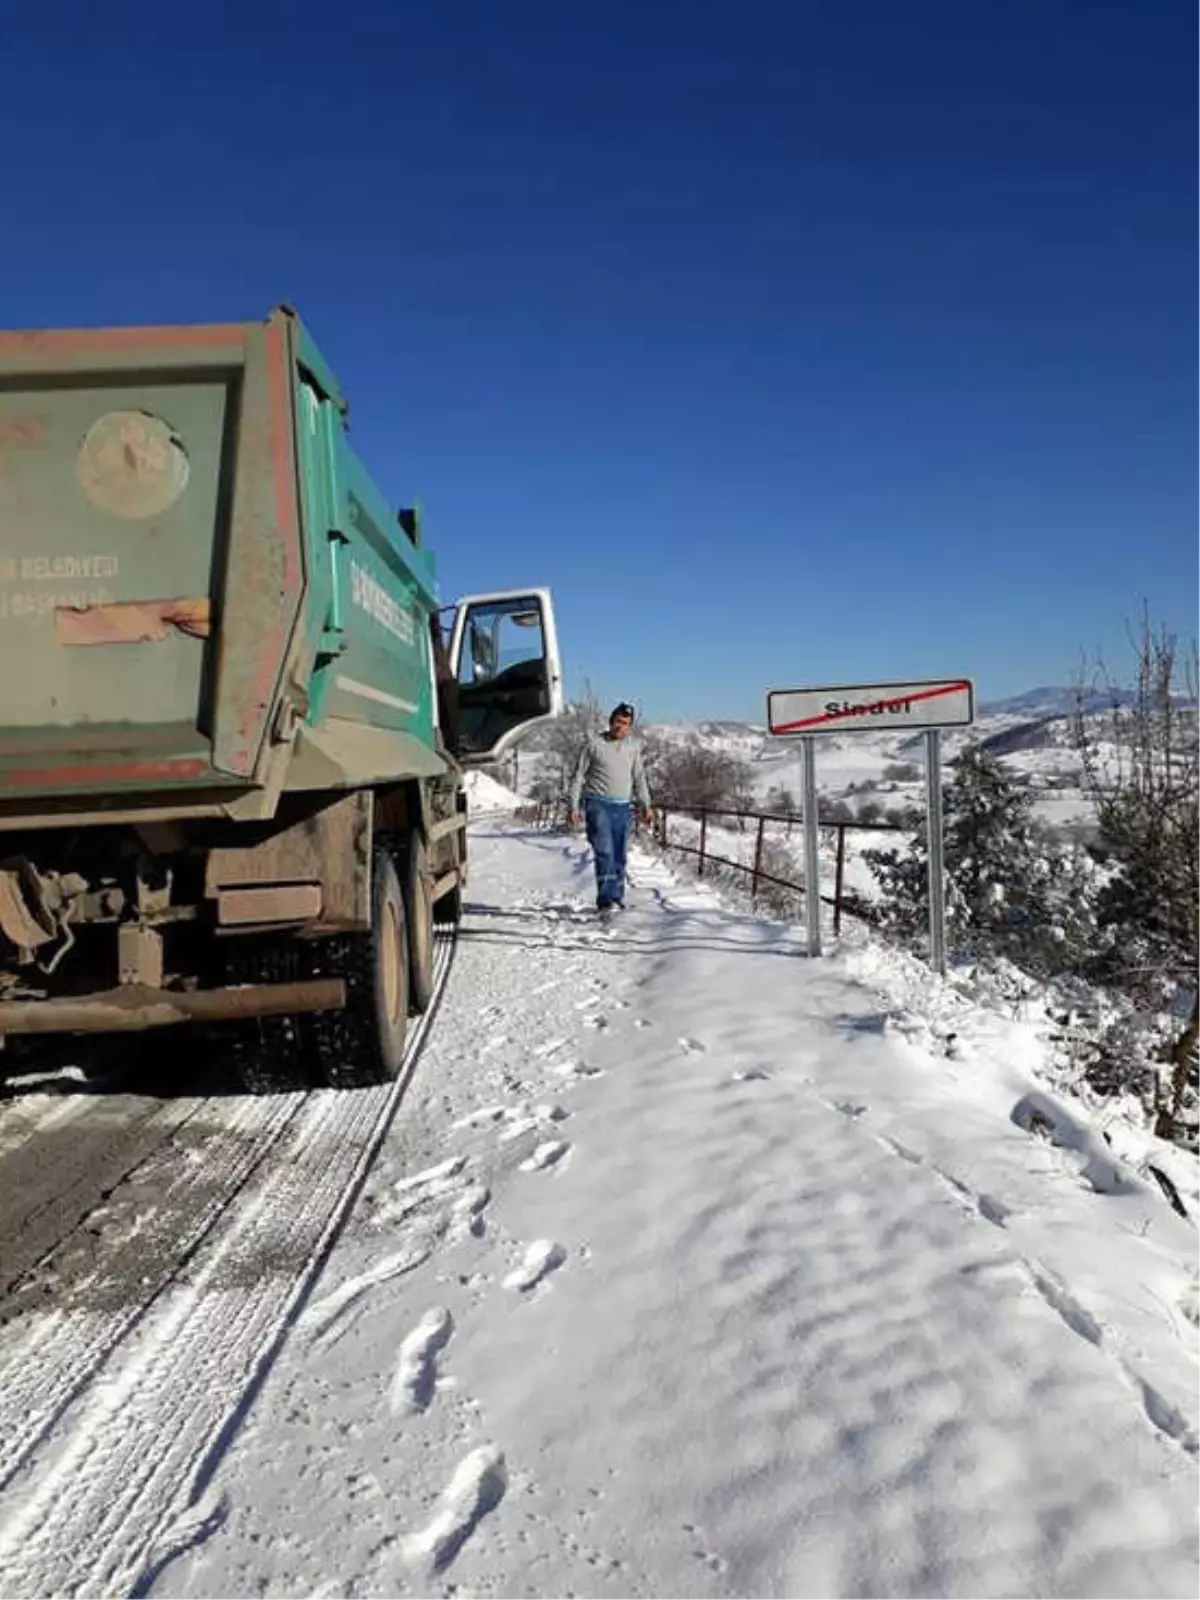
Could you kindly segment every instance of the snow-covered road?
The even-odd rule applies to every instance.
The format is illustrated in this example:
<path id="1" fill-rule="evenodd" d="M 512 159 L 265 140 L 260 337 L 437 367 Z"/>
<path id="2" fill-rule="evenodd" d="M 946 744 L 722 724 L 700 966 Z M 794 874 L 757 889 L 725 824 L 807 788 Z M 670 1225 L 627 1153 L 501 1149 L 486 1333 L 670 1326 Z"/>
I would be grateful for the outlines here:
<path id="1" fill-rule="evenodd" d="M 471 901 L 444 1011 L 401 1117 L 310 1309 L 216 1477 L 197 1545 L 161 1571 L 155 1593 L 390 1594 L 1193 1595 L 1196 1583 L 1195 1232 L 1152 1190 L 1093 1150 L 1033 1137 L 1011 1115 L 1034 1087 L 999 1039 L 948 1058 L 909 1017 L 891 1015 L 870 982 L 870 952 L 808 963 L 793 932 L 731 913 L 643 858 L 632 908 L 607 936 L 592 925 L 587 857 L 579 842 L 493 824 L 476 830 Z"/>
<path id="2" fill-rule="evenodd" d="M 18 1217 L 6 1217 L 0 1256 L 0 1594 L 139 1593 L 188 1527 L 213 1465 L 236 1429 L 315 1280 L 364 1179 L 406 1085 L 402 1080 L 354 1097 L 327 1092 L 260 1099 L 98 1097 L 85 1118 L 86 1095 L 76 1096 L 73 1117 L 34 1092 L 7 1130 L 11 1149 L 1 1175 Z M 452 944 L 442 940 L 434 963 L 440 985 L 448 971 Z M 21 1181 L 41 1172 L 32 1205 L 23 1199 Z M 418 1058 L 424 1025 L 412 1031 L 410 1062 Z"/>
<path id="3" fill-rule="evenodd" d="M 475 826 L 469 907 L 437 1025 L 351 1221 L 246 1417 L 190 1505 L 178 1504 L 128 1587 L 160 1595 L 1194 1595 L 1197 1577 L 1196 1231 L 1030 1077 L 1037 1059 L 1017 1028 L 939 1028 L 933 978 L 872 943 L 810 963 L 798 933 L 723 909 L 710 894 L 640 857 L 630 911 L 606 934 L 590 918 L 590 868 L 581 842 L 493 821 Z M 20 1576 L 52 1572 L 56 1533 L 40 1532 Z M 61 1509 L 53 1526 L 73 1538 L 76 1518 Z"/>

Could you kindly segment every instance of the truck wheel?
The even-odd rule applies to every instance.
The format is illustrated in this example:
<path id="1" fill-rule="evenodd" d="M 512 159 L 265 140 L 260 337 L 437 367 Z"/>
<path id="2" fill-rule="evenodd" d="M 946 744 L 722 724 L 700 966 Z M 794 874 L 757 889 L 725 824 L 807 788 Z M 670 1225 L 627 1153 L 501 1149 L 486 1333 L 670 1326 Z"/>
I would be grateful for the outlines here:
<path id="1" fill-rule="evenodd" d="M 351 1088 L 379 1084 L 396 1079 L 402 1068 L 409 1010 L 409 959 L 404 897 L 391 853 L 379 846 L 374 852 L 372 876 L 372 927 L 368 933 L 321 940 L 313 949 L 319 975 L 342 977 L 347 986 L 347 1007 L 341 1012 L 315 1013 L 312 1018 L 312 1034 L 321 1076 L 331 1088 Z"/>
<path id="2" fill-rule="evenodd" d="M 404 893 L 408 935 L 410 988 L 409 1005 L 412 1013 L 423 1013 L 428 1009 L 433 997 L 433 906 L 428 869 L 428 855 L 423 835 L 416 830 L 409 835 L 404 880 Z"/>

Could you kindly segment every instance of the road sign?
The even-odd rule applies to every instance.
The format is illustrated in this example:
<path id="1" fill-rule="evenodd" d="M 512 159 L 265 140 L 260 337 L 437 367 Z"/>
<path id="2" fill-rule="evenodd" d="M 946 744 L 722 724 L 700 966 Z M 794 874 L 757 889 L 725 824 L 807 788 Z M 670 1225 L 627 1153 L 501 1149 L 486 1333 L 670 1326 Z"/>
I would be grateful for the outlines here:
<path id="1" fill-rule="evenodd" d="M 804 770 L 805 890 L 809 955 L 820 955 L 818 860 L 818 823 L 815 772 L 815 736 L 827 733 L 909 730 L 925 732 L 930 950 L 930 960 L 936 971 L 945 975 L 943 836 L 941 793 L 941 728 L 969 725 L 974 721 L 973 685 L 969 679 L 957 679 L 768 691 L 768 730 L 772 735 L 800 737 Z"/>
<path id="2" fill-rule="evenodd" d="M 869 732 L 964 726 L 974 721 L 973 685 L 967 679 L 848 685 L 768 691 L 768 731 L 774 735 L 805 735 L 826 732 Z"/>

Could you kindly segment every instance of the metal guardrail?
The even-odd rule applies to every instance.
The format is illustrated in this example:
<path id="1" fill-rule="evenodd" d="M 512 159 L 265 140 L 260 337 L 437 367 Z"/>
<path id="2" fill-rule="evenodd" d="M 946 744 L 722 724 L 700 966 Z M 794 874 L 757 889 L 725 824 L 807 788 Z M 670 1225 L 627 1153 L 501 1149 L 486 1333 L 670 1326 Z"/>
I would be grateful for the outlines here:
<path id="1" fill-rule="evenodd" d="M 802 896 L 807 892 L 802 881 L 784 878 L 767 871 L 763 865 L 767 823 L 785 824 L 789 829 L 803 826 L 803 818 L 797 814 L 710 808 L 681 808 L 656 807 L 652 835 L 661 849 L 697 858 L 697 875 L 703 878 L 707 866 L 721 866 L 750 876 L 751 903 L 756 905 L 763 885 L 768 884 Z M 834 895 L 821 895 L 821 902 L 833 908 L 833 933 L 839 934 L 843 913 L 874 926 L 878 921 L 878 913 L 867 901 L 847 897 L 844 881 L 846 832 L 851 831 L 907 833 L 913 830 L 902 823 L 831 821 L 818 821 L 821 831 L 837 833 Z M 753 865 L 737 861 L 709 850 L 709 819 L 732 818 L 740 823 L 757 823 Z M 513 819 L 539 828 L 565 826 L 566 808 L 561 802 L 540 802 L 518 807 Z M 700 822 L 699 844 L 693 844 L 668 836 L 671 817 Z"/>

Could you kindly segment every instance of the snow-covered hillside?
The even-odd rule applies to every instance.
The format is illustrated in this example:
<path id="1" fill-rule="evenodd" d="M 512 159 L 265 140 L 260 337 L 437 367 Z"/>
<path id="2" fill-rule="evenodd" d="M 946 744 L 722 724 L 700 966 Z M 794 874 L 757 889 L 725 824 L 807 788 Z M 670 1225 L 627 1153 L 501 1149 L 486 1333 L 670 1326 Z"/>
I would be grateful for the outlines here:
<path id="1" fill-rule="evenodd" d="M 1048 825 L 1073 832 L 1089 830 L 1093 808 L 1082 790 L 1081 761 L 1073 742 L 1074 690 L 1047 689 L 977 708 L 977 719 L 970 728 L 945 730 L 942 739 L 943 764 L 948 767 L 969 743 L 978 743 L 1004 758 L 1007 766 L 1036 792 L 1035 814 Z M 846 801 L 854 812 L 869 802 L 890 810 L 923 806 L 925 742 L 921 733 L 824 732 L 816 742 L 817 787 L 823 803 Z M 674 742 L 694 741 L 746 765 L 755 802 L 777 808 L 782 793 L 798 811 L 801 786 L 799 742 L 771 736 L 762 725 L 731 722 L 701 722 L 694 724 L 650 724 L 647 736 Z M 1100 702 L 1089 715 L 1101 768 L 1114 765 L 1115 755 L 1106 742 L 1107 714 Z M 537 767 L 530 764 L 525 771 L 530 779 Z"/>

